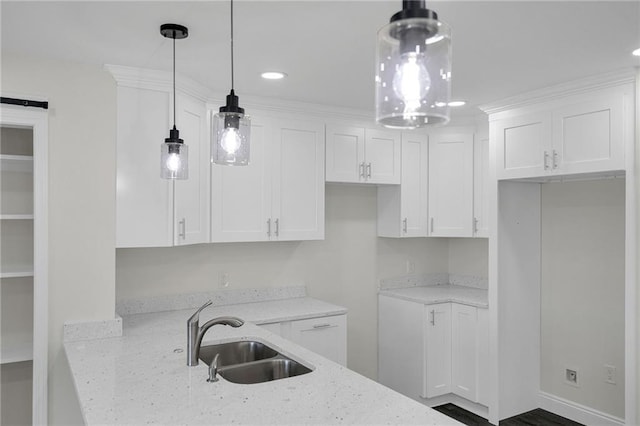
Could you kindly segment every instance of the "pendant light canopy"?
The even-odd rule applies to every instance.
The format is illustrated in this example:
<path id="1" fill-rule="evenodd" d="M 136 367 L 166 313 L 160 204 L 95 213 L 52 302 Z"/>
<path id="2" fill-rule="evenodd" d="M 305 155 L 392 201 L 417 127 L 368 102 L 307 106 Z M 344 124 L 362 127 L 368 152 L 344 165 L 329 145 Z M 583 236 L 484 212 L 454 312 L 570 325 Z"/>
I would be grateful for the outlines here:
<path id="1" fill-rule="evenodd" d="M 376 120 L 385 127 L 406 129 L 436 124 L 445 124 L 449 122 L 449 106 L 451 87 L 451 31 L 448 25 L 438 20 L 437 13 L 425 8 L 425 0 L 403 0 L 403 9 L 391 17 L 389 24 L 381 28 L 378 33 L 376 59 Z"/>
<path id="2" fill-rule="evenodd" d="M 234 57 L 233 34 L 233 0 L 231 0 L 231 90 L 229 94 L 226 98 L 226 105 L 220 107 L 219 112 L 214 115 L 213 123 L 212 146 L 212 161 L 217 164 L 226 165 L 246 165 L 249 163 L 250 145 L 250 118 L 244 114 L 244 109 L 239 106 L 238 98 L 235 94 L 234 87 Z"/>
<path id="3" fill-rule="evenodd" d="M 161 159 L 160 163 L 161 173 L 161 178 L 168 179 L 188 179 L 188 147 L 179 136 L 179 132 L 176 126 L 176 107 L 175 72 L 175 39 L 185 39 L 188 35 L 188 29 L 183 26 L 175 24 L 163 24 L 160 28 L 160 32 L 164 37 L 173 39 L 173 128 L 170 129 L 169 136 L 161 146 Z"/>

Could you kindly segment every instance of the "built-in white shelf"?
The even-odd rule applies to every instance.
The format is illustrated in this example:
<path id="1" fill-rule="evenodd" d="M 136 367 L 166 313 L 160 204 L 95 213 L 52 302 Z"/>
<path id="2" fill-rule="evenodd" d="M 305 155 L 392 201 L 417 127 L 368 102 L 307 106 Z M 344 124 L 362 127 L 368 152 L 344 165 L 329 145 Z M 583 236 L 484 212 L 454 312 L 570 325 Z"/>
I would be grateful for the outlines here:
<path id="1" fill-rule="evenodd" d="M 0 273 L 0 278 L 14 278 L 29 277 L 33 277 L 34 273 L 33 266 L 14 266 L 10 268 L 6 266 Z"/>
<path id="2" fill-rule="evenodd" d="M 32 336 L 25 336 L 23 341 L 12 342 L 9 344 L 3 344 L 2 350 L 0 352 L 0 364 L 6 364 L 33 360 L 33 349 Z"/>
<path id="3" fill-rule="evenodd" d="M 35 215 L 31 214 L 0 214 L 0 220 L 33 220 Z"/>
<path id="4" fill-rule="evenodd" d="M 0 155 L 0 170 L 4 171 L 23 172 L 33 172 L 33 156 L 17 155 Z"/>

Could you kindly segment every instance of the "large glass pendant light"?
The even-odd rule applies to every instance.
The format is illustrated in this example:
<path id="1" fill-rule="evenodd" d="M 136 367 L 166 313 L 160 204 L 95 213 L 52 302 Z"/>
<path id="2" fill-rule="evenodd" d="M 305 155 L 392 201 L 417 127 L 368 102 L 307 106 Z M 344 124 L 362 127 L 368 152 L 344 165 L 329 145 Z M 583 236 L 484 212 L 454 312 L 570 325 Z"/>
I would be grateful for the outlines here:
<path id="1" fill-rule="evenodd" d="M 188 179 L 188 147 L 179 136 L 179 132 L 176 126 L 176 111 L 175 56 L 175 39 L 185 39 L 188 35 L 188 29 L 183 26 L 175 24 L 163 24 L 160 28 L 160 32 L 164 37 L 173 39 L 173 128 L 170 129 L 169 136 L 161 146 L 161 159 L 160 163 L 161 173 L 161 178 L 168 179 Z"/>
<path id="2" fill-rule="evenodd" d="M 378 33 L 376 59 L 376 120 L 385 127 L 406 129 L 436 124 L 445 124 L 449 122 L 449 106 L 451 87 L 451 31 L 448 25 L 438 20 L 436 12 L 426 9 L 424 0 L 403 0 L 403 9 L 392 16 L 389 24 L 381 28 Z"/>
<path id="3" fill-rule="evenodd" d="M 226 97 L 226 105 L 221 107 L 218 113 L 214 115 L 213 123 L 212 154 L 212 161 L 217 164 L 228 165 L 246 165 L 249 163 L 250 145 L 250 118 L 244 114 L 244 109 L 239 107 L 238 98 L 235 94 L 234 87 L 233 11 L 233 0 L 231 0 L 231 93 Z"/>

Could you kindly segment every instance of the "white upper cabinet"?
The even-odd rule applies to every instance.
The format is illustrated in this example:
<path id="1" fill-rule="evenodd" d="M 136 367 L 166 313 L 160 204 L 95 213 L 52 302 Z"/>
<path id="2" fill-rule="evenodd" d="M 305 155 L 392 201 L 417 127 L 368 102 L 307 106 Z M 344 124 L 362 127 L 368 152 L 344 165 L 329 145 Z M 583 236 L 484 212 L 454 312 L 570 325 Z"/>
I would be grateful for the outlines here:
<path id="1" fill-rule="evenodd" d="M 551 176 L 609 172 L 624 169 L 624 151 L 625 141 L 633 137 L 633 85 L 626 84 L 618 86 L 571 95 L 525 107 L 497 112 L 491 118 L 491 133 L 496 145 L 496 163 L 498 179 L 534 178 Z"/>
<path id="2" fill-rule="evenodd" d="M 399 184 L 401 179 L 400 169 L 401 165 L 401 141 L 399 132 L 382 130 L 366 129 L 360 127 L 336 125 L 326 125 L 326 182 L 333 182 L 383 184 Z"/>
<path id="3" fill-rule="evenodd" d="M 403 132 L 402 137 L 402 159 L 401 186 L 387 185 L 378 187 L 378 236 L 387 237 L 426 237 L 428 233 L 427 203 L 428 195 L 428 135 L 414 132 Z"/>
<path id="4" fill-rule="evenodd" d="M 489 155 L 489 138 L 487 135 L 477 134 L 474 136 L 473 195 L 473 237 L 488 238 L 489 233 L 488 230 L 488 209 Z"/>
<path id="5" fill-rule="evenodd" d="M 207 111 L 205 103 L 188 96 L 177 93 L 177 124 L 181 137 L 188 146 L 189 150 L 188 164 L 189 168 L 189 178 L 185 180 L 175 180 L 174 185 L 174 245 L 183 245 L 209 242 L 209 196 L 210 146 L 207 125 Z"/>
<path id="6" fill-rule="evenodd" d="M 172 98 L 170 90 L 150 87 L 131 87 L 119 85 L 117 91 L 117 160 L 116 247 L 156 247 L 200 243 L 208 241 L 208 160 L 209 154 L 206 120 L 206 110 L 204 102 L 182 93 L 178 92 L 176 101 L 176 125 L 184 142 L 189 148 L 189 180 L 177 182 L 160 178 L 160 147 L 173 124 Z"/>
<path id="7" fill-rule="evenodd" d="M 211 242 L 223 242 L 285 240 L 308 240 L 324 238 L 324 127 L 322 123 L 303 120 L 276 119 L 252 116 L 250 165 L 241 167 L 212 165 L 211 200 Z"/>
<path id="8" fill-rule="evenodd" d="M 116 207 L 116 247 L 148 247 L 171 246 L 173 242 L 173 181 L 160 179 L 160 147 L 169 133 L 171 112 L 170 91 L 164 90 L 118 86 L 117 93 L 117 184 Z"/>
<path id="9" fill-rule="evenodd" d="M 429 220 L 429 235 L 436 237 L 471 237 L 473 233 L 473 132 L 445 133 L 443 132 L 429 136 L 428 170 L 429 182 L 428 202 Z"/>
<path id="10" fill-rule="evenodd" d="M 232 242 L 265 241 L 269 239 L 268 221 L 271 216 L 271 180 L 270 176 L 271 164 L 269 158 L 272 127 L 270 122 L 258 117 L 252 116 L 251 122 L 250 159 L 248 166 L 235 167 L 213 164 L 211 176 L 211 241 L 216 242 Z"/>

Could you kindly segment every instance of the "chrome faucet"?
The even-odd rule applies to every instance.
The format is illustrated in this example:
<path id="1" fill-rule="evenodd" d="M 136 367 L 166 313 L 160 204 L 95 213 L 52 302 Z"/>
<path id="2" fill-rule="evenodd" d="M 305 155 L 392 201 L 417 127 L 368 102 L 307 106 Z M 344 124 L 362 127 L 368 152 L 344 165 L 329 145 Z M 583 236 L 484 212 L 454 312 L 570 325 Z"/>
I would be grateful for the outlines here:
<path id="1" fill-rule="evenodd" d="M 188 328 L 187 333 L 188 342 L 187 347 L 187 366 L 196 366 L 199 362 L 199 354 L 201 343 L 205 333 L 213 326 L 218 324 L 227 325 L 234 327 L 239 327 L 243 325 L 244 321 L 235 317 L 219 317 L 210 320 L 200 327 L 199 324 L 199 315 L 202 310 L 212 304 L 212 300 L 209 300 L 194 313 L 187 321 Z"/>

